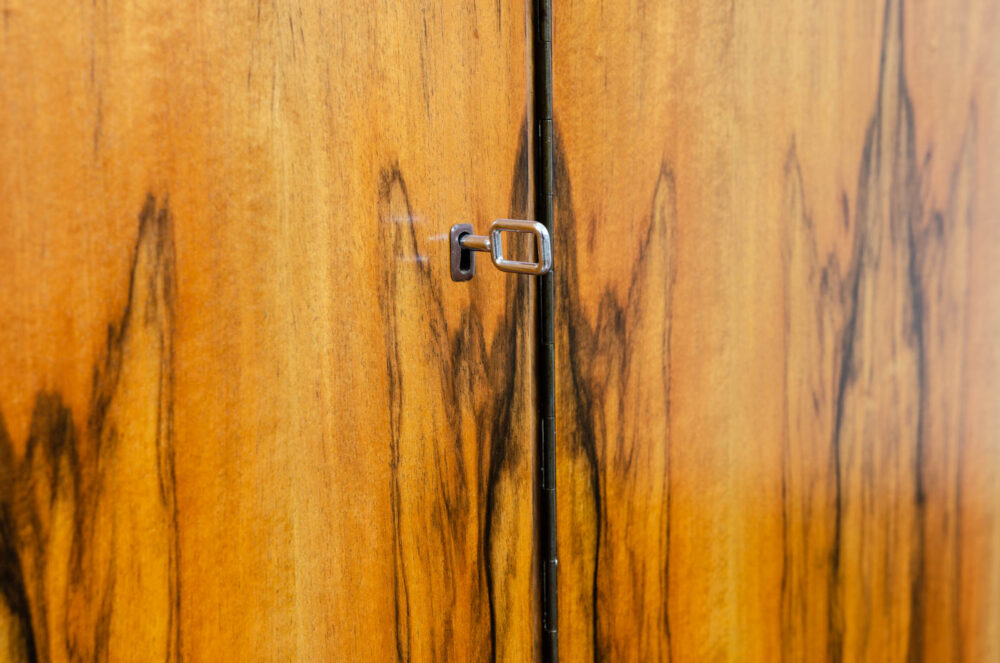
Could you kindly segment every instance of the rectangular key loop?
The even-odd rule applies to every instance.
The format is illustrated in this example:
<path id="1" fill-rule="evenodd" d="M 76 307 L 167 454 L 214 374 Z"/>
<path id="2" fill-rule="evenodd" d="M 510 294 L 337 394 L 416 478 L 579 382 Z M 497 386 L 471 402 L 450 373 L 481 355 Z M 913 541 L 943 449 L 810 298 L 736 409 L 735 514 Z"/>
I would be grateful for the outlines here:
<path id="1" fill-rule="evenodd" d="M 537 275 L 548 273 L 552 265 L 551 241 L 547 230 L 541 223 L 534 221 L 503 219 L 498 219 L 493 222 L 490 231 L 491 257 L 494 264 L 500 270 L 510 272 Z M 505 258 L 503 253 L 502 236 L 503 231 L 532 234 L 535 239 L 537 262 L 530 262 L 513 260 Z"/>

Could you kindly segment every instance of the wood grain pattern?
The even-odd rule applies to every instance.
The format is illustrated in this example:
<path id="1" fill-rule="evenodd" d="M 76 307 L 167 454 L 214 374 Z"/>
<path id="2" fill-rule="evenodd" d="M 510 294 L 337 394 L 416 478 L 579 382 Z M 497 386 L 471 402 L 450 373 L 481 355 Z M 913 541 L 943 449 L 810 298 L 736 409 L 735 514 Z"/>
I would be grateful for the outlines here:
<path id="1" fill-rule="evenodd" d="M 0 51 L 0 364 L 0 658 L 7 660 L 530 660 L 534 650 L 532 302 L 529 280 L 485 269 L 468 285 L 449 281 L 447 231 L 454 222 L 530 216 L 529 70 L 525 4 L 257 2 L 14 2 L 3 3 Z"/>
<path id="2" fill-rule="evenodd" d="M 912 3 L 889 0 L 879 6 L 868 3 L 615 3 L 561 5 L 554 14 L 558 286 L 560 614 L 562 655 L 570 661 L 738 660 L 994 660 L 1000 653 L 1000 414 L 1000 360 L 994 340 L 1000 331 L 999 137 L 1000 7 L 996 2 Z"/>
<path id="3" fill-rule="evenodd" d="M 56 660 L 63 658 L 105 660 L 111 647 L 135 643 L 153 660 L 176 660 L 178 640 L 178 554 L 172 424 L 173 249 L 170 213 L 150 196 L 141 211 L 126 306 L 120 320 L 109 326 L 104 363 L 95 368 L 88 420 L 80 432 L 58 392 L 41 392 L 36 396 L 24 456 L 18 459 L 9 435 L 0 419 L 0 454 L 4 471 L 2 504 L 7 556 L 3 563 L 11 569 L 8 604 L 18 619 L 16 647 L 27 659 Z"/>

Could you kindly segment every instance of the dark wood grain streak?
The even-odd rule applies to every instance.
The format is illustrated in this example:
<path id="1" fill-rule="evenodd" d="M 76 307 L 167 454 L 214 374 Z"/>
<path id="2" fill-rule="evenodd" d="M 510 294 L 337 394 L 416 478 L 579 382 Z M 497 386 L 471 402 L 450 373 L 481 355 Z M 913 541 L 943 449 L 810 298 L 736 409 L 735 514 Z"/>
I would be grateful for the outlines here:
<path id="1" fill-rule="evenodd" d="M 564 618 L 571 621 L 584 616 L 572 609 L 581 603 L 590 606 L 589 625 L 595 660 L 669 660 L 669 606 L 646 598 L 668 594 L 670 509 L 669 473 L 670 343 L 670 304 L 674 266 L 669 249 L 676 225 L 675 182 L 667 164 L 661 164 L 647 216 L 630 221 L 638 243 L 631 255 L 626 291 L 621 301 L 610 288 L 600 295 L 596 324 L 583 317 L 576 254 L 578 225 L 573 216 L 572 188 L 557 132 L 555 169 L 556 217 L 556 243 L 567 248 L 556 278 L 558 317 L 557 341 L 567 357 L 559 377 L 560 427 L 559 468 L 566 468 L 575 499 L 562 508 L 568 530 L 560 560 L 575 582 L 563 592 L 573 596 Z M 628 643 L 615 637 L 615 633 L 637 628 L 642 639 Z"/>
<path id="2" fill-rule="evenodd" d="M 4 611 L 4 619 L 0 620 L 0 627 L 4 628 L 5 659 L 14 663 L 24 661 L 33 663 L 38 660 L 35 638 L 31 623 L 31 611 L 23 572 L 18 553 L 13 506 L 7 498 L 0 501 L 0 575 L 0 588 L 3 600 L 0 606 Z M 2 414 L 0 415 L 0 486 L 12 486 L 15 479 L 10 473 L 15 467 L 15 462 L 11 456 L 12 444 Z"/>
<path id="3" fill-rule="evenodd" d="M 505 607 L 518 603 L 520 586 L 510 584 L 517 575 L 529 572 L 523 561 L 531 560 L 531 541 L 519 541 L 524 556 L 510 555 L 511 536 L 517 541 L 516 515 L 519 501 L 531 502 L 531 494 L 511 495 L 531 477 L 532 440 L 523 436 L 520 421 L 530 416 L 530 392 L 522 388 L 528 378 L 524 358 L 531 355 L 529 281 L 525 278 L 508 277 L 504 295 L 505 315 L 491 343 L 487 344 L 474 301 L 455 329 L 448 328 L 439 292 L 445 285 L 429 270 L 427 254 L 414 231 L 416 220 L 402 171 L 394 164 L 383 171 L 379 199 L 381 240 L 392 260 L 385 261 L 381 284 L 382 314 L 389 356 L 386 361 L 390 390 L 395 604 L 397 660 L 512 660 L 504 645 L 512 639 L 511 632 L 533 624 L 532 612 L 514 612 Z M 524 218 L 529 197 L 527 136 L 524 124 L 513 176 L 509 215 Z M 447 420 L 428 419 L 422 401 L 456 404 L 443 412 Z M 419 348 L 402 341 L 417 336 L 425 341 Z M 454 632 L 470 632 L 468 642 L 453 637 Z M 504 546 L 498 546 L 493 534 L 502 530 Z M 471 423 L 476 425 L 474 437 L 463 434 Z M 479 269 L 489 275 L 492 268 L 484 260 Z"/>
<path id="4" fill-rule="evenodd" d="M 516 659 L 517 655 L 526 656 L 529 652 L 518 653 L 505 645 L 531 624 L 531 655 L 534 651 L 537 612 L 534 591 L 534 571 L 530 575 L 533 594 L 517 602 L 518 589 L 510 580 L 526 573 L 521 563 L 502 542 L 512 540 L 531 552 L 523 558 L 534 560 L 536 543 L 526 541 L 512 530 L 511 504 L 524 505 L 524 512 L 532 514 L 532 536 L 534 532 L 534 504 L 520 493 L 526 485 L 534 487 L 533 471 L 535 451 L 534 434 L 529 442 L 517 433 L 520 421 L 529 420 L 535 425 L 533 375 L 534 368 L 533 305 L 535 284 L 532 279 L 516 278 L 513 283 L 507 282 L 505 291 L 509 299 L 504 309 L 508 322 L 494 338 L 488 351 L 487 376 L 488 383 L 501 388 L 498 393 L 476 417 L 492 424 L 481 427 L 477 436 L 481 464 L 487 467 L 486 489 L 482 544 L 486 559 L 484 566 L 490 612 L 491 640 L 491 661 Z M 528 125 L 526 120 L 522 125 L 512 176 L 509 213 L 512 218 L 530 218 L 533 193 Z M 509 245 L 513 251 L 527 253 L 531 244 L 524 238 L 516 238 Z M 456 349 L 456 355 L 474 350 L 464 343 Z"/>
<path id="5" fill-rule="evenodd" d="M 825 652 L 830 659 L 961 660 L 957 607 L 960 603 L 957 569 L 957 456 L 961 448 L 960 430 L 964 355 L 969 185 L 974 115 L 963 132 L 946 211 L 938 210 L 922 196 L 927 169 L 917 165 L 912 102 L 908 94 L 903 59 L 903 20 L 901 6 L 886 2 L 879 89 L 859 166 L 857 208 L 842 227 L 853 250 L 843 274 L 833 245 L 821 251 L 803 196 L 802 172 L 793 146 L 786 168 L 786 196 L 789 228 L 788 282 L 808 284 L 804 290 L 790 289 L 787 305 L 786 398 L 789 415 L 784 462 L 785 561 L 782 600 L 783 650 L 790 661 L 806 650 L 816 659 Z M 876 628 L 874 615 L 889 615 L 889 625 Z M 898 603 L 901 596 L 910 597 L 905 609 Z"/>
<path id="6" fill-rule="evenodd" d="M 801 167 L 793 144 L 784 167 L 784 221 L 789 231 L 783 259 L 786 288 L 784 395 L 786 414 L 782 453 L 782 570 L 781 593 L 782 648 L 783 660 L 797 660 L 804 653 L 820 661 L 830 653 L 827 647 L 828 629 L 833 622 L 834 552 L 838 518 L 837 481 L 839 462 L 834 443 L 835 397 L 840 379 L 844 305 L 848 292 L 836 253 L 821 259 L 811 216 L 805 203 Z M 845 211 L 844 224 L 850 223 Z"/>
<path id="7" fill-rule="evenodd" d="M 139 230 L 130 271 L 127 304 L 119 319 L 108 326 L 105 360 L 95 368 L 90 409 L 79 422 L 58 392 L 37 393 L 24 455 L 19 458 L 4 426 L 0 441 L 3 530 L 7 553 L 4 564 L 15 583 L 5 594 L 10 611 L 21 618 L 24 660 L 105 659 L 123 656 L 130 649 L 129 638 L 140 638 L 149 660 L 176 661 L 179 649 L 179 596 L 176 499 L 171 425 L 173 389 L 172 352 L 174 284 L 174 253 L 169 209 L 150 194 L 139 216 Z M 141 608 L 134 603 L 136 595 L 144 597 Z"/>
<path id="8" fill-rule="evenodd" d="M 968 311 L 974 303 L 969 294 L 970 239 L 975 213 L 972 194 L 976 186 L 977 119 L 974 106 L 970 108 L 960 152 L 955 160 L 947 197 L 939 207 L 932 204 L 915 233 L 916 254 L 915 269 L 920 282 L 924 384 L 921 396 L 921 453 L 919 467 L 920 544 L 921 560 L 919 583 L 914 589 L 914 635 L 911 640 L 911 650 L 923 653 L 922 660 L 969 660 L 970 653 L 963 644 L 962 610 L 969 602 L 963 582 L 962 547 L 963 543 L 962 520 L 967 510 L 962 507 L 960 490 L 965 458 L 968 343 Z"/>
<path id="9" fill-rule="evenodd" d="M 867 132 L 858 177 L 856 221 L 857 265 L 849 281 L 848 325 L 844 332 L 838 393 L 835 401 L 834 444 L 837 455 L 837 498 L 833 571 L 835 584 L 829 651 L 834 660 L 902 659 L 907 657 L 912 605 L 899 597 L 913 595 L 912 583 L 919 577 L 917 544 L 921 400 L 923 381 L 918 293 L 911 271 L 913 256 L 912 231 L 921 214 L 916 178 L 913 111 L 902 66 L 902 11 L 897 2 L 886 2 L 876 110 Z"/>

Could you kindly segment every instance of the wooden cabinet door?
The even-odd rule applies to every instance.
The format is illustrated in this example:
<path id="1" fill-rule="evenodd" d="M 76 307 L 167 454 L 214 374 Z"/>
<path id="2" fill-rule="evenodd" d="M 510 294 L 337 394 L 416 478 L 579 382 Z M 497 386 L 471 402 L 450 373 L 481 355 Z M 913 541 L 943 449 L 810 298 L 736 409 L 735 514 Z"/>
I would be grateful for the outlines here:
<path id="1" fill-rule="evenodd" d="M 1000 661 L 1000 95 L 1000 5 L 994 0 L 952 2 L 852 1 L 734 3 L 712 2 L 558 3 L 554 9 L 556 328 L 561 655 L 565 661 Z"/>
<path id="2" fill-rule="evenodd" d="M 229 2 L 14 0 L 0 12 L 0 660 L 415 660 L 531 660 L 534 648 L 532 298 L 530 280 L 483 268 L 472 283 L 452 283 L 448 272 L 448 229 L 459 221 L 484 226 L 494 218 L 531 215 L 529 22 L 525 3 Z"/>

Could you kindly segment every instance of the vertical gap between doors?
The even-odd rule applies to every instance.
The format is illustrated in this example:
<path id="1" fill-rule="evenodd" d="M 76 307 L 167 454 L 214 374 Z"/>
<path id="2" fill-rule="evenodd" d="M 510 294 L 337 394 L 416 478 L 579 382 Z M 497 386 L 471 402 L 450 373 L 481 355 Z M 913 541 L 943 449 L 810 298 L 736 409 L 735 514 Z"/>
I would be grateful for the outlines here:
<path id="1" fill-rule="evenodd" d="M 542 663 L 558 662 L 557 559 L 556 487 L 554 324 L 554 271 L 560 267 L 554 250 L 553 270 L 540 277 L 537 290 L 537 309 L 536 360 L 538 411 L 538 429 L 537 462 L 538 480 L 537 519 L 539 536 L 541 655 Z M 532 0 L 533 68 L 534 140 L 536 216 L 554 238 L 553 96 L 552 85 L 552 23 L 551 0 Z"/>

